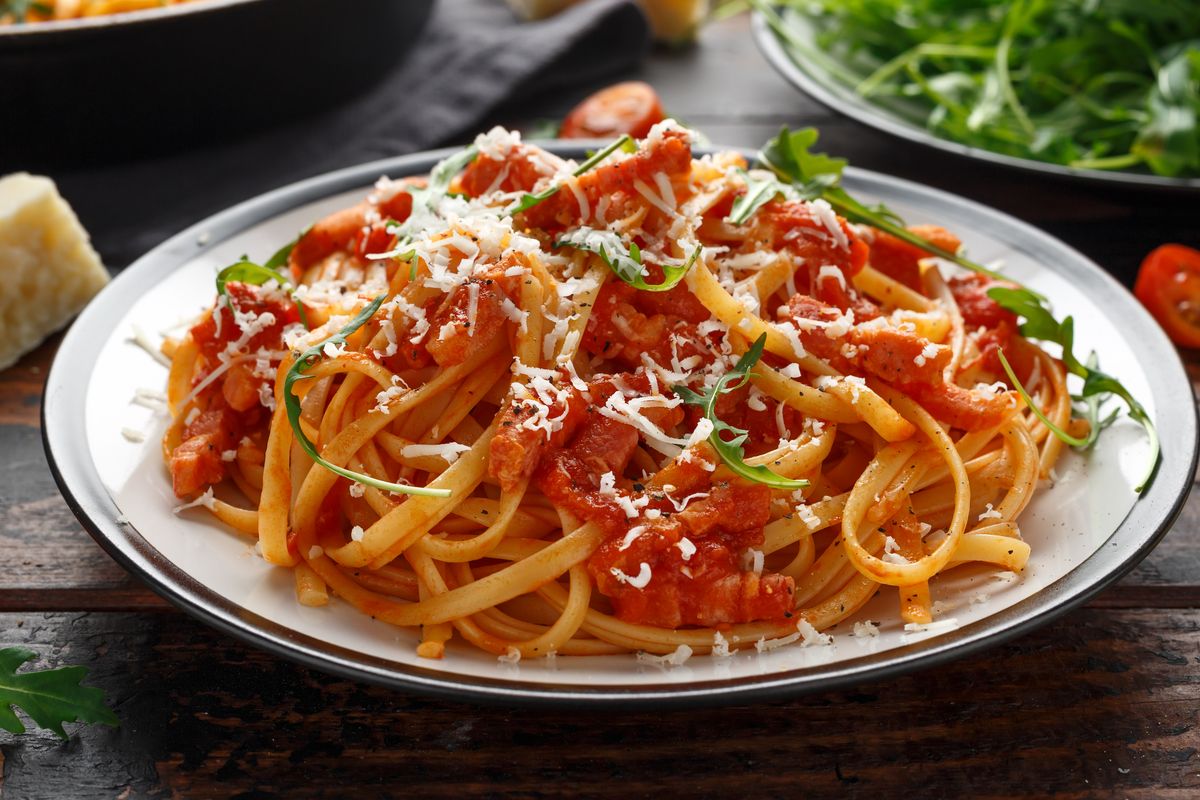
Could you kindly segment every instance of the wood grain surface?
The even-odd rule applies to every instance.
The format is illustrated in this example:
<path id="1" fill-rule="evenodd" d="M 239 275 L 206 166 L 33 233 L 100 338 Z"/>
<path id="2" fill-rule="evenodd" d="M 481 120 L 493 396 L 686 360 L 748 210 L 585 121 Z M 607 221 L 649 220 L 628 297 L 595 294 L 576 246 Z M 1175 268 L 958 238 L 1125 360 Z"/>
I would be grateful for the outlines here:
<path id="1" fill-rule="evenodd" d="M 93 668 L 92 682 L 108 691 L 123 725 L 76 729 L 66 744 L 41 731 L 18 737 L 0 733 L 3 798 L 155 798 L 656 796 L 1073 797 L 1188 798 L 1200 796 L 1200 502 L 1193 494 L 1174 529 L 1139 568 L 1088 606 L 1032 635 L 975 657 L 903 678 L 771 705 L 674 712 L 525 711 L 436 701 L 329 677 L 250 648 L 184 617 L 112 562 L 84 532 L 57 492 L 43 454 L 39 428 L 40 391 L 60 337 L 54 337 L 0 377 L 0 645 L 23 644 L 36 649 L 45 664 L 80 663 Z M 699 48 L 655 54 L 636 75 L 659 88 L 669 112 L 704 130 L 716 143 L 756 147 L 782 124 L 821 126 L 824 146 L 860 165 L 924 182 L 1008 211 L 1066 240 L 1129 284 L 1143 255 L 1158 243 L 1176 240 L 1200 247 L 1200 203 L 1184 195 L 1110 190 L 1027 176 L 930 153 L 837 117 L 791 89 L 767 67 L 752 44 L 744 17 L 707 28 Z M 500 108 L 492 122 L 519 125 L 559 116 L 594 86 L 567 95 L 528 97 Z M 1200 361 L 1188 360 L 1191 374 L 1200 380 Z"/>

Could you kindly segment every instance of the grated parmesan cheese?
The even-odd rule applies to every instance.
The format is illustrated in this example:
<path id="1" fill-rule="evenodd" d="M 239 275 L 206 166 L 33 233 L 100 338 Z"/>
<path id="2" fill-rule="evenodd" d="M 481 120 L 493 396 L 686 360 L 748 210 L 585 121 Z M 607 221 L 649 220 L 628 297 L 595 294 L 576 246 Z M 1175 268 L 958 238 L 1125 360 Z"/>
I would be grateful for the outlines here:
<path id="1" fill-rule="evenodd" d="M 979 514 L 978 519 L 981 522 L 988 519 L 1002 519 L 1003 515 L 998 511 L 994 509 L 991 503 L 987 503 L 984 511 Z"/>
<path id="2" fill-rule="evenodd" d="M 471 448 L 467 445 L 453 442 L 438 444 L 411 444 L 402 448 L 401 455 L 406 458 L 416 458 L 426 456 L 440 456 L 449 464 L 453 464 L 462 453 L 468 452 Z"/>
<path id="3" fill-rule="evenodd" d="M 857 639 L 877 638 L 879 635 L 878 625 L 870 620 L 855 622 L 853 627 L 852 636 Z"/>
<path id="4" fill-rule="evenodd" d="M 202 506 L 210 510 L 214 509 L 215 505 L 215 499 L 211 485 L 200 495 L 194 500 L 184 503 L 173 508 L 173 513 L 178 514 L 184 510 L 196 507 Z"/>
<path id="5" fill-rule="evenodd" d="M 618 568 L 614 567 L 610 568 L 610 572 L 619 582 L 640 590 L 645 588 L 649 583 L 652 578 L 652 573 L 650 565 L 645 562 L 641 562 L 639 566 L 639 571 L 637 575 L 631 577 Z"/>
<path id="6" fill-rule="evenodd" d="M 663 655 L 655 655 L 639 651 L 636 655 L 637 662 L 662 667 L 679 666 L 685 663 L 693 653 L 692 648 L 685 644 L 681 644 L 671 653 Z"/>
<path id="7" fill-rule="evenodd" d="M 802 616 L 798 618 L 797 629 L 802 638 L 801 647 L 818 646 L 827 646 L 832 644 L 833 640 L 831 636 L 819 632 L 808 620 Z"/>

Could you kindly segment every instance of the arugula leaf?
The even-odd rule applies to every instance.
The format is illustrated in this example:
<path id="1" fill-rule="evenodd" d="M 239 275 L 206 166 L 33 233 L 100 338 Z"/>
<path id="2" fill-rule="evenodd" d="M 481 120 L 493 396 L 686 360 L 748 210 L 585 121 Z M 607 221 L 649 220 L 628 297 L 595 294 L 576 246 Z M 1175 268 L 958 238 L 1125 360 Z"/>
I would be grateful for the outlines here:
<path id="1" fill-rule="evenodd" d="M 13 24 L 23 24 L 26 20 L 26 15 L 32 10 L 47 14 L 53 14 L 53 8 L 47 6 L 34 0 L 0 0 L 0 17 L 11 15 Z"/>
<path id="2" fill-rule="evenodd" d="M 232 303 L 227 294 L 227 283 L 234 282 L 260 286 L 274 279 L 282 289 L 286 289 L 296 305 L 300 321 L 305 327 L 310 328 L 304 304 L 294 300 L 295 284 L 278 269 L 285 265 L 294 247 L 310 229 L 305 229 L 296 239 L 279 249 L 262 265 L 250 261 L 245 257 L 219 271 L 216 277 L 216 286 L 218 298 L 224 297 L 229 308 L 233 311 Z"/>
<path id="3" fill-rule="evenodd" d="M 1200 176 L 1200 5 L 1192 0 L 986 0 L 748 0 L 793 55 L 829 81 L 856 93 L 891 117 L 969 147 L 1071 167 L 1103 170 L 1142 169 L 1166 176 Z M 1193 65 L 1189 81 L 1182 63 L 1172 61 L 1186 52 Z"/>
<path id="4" fill-rule="evenodd" d="M 1089 431 L 1085 442 L 1081 447 L 1085 449 L 1090 448 L 1098 439 L 1100 432 L 1113 423 L 1119 414 L 1119 408 L 1114 408 L 1106 417 L 1101 418 L 1100 413 L 1101 405 L 1105 399 L 1103 395 L 1095 394 L 1087 397 L 1080 395 L 1071 398 L 1083 405 L 1082 416 L 1089 422 Z M 1089 356 L 1086 366 L 1092 370 L 1098 369 L 1098 358 L 1094 350 Z"/>
<path id="5" fill-rule="evenodd" d="M 1080 448 L 1087 447 L 1090 443 L 1088 438 L 1075 437 L 1060 428 L 1047 417 L 1033 400 L 1023 385 L 1016 376 L 1002 350 L 998 349 L 997 355 L 1003 369 L 1022 399 L 1039 420 L 1059 439 L 1068 445 Z"/>
<path id="6" fill-rule="evenodd" d="M 823 199 L 838 213 L 849 221 L 873 226 L 933 254 L 971 270 L 1003 281 L 1005 277 L 956 253 L 952 253 L 931 243 L 903 227 L 901 218 L 885 206 L 868 207 L 851 196 L 841 185 L 842 172 L 847 164 L 846 160 L 810 151 L 819 136 L 817 129 L 809 128 L 793 131 L 784 126 L 779 134 L 765 145 L 758 153 L 758 160 L 782 179 L 789 182 L 800 198 L 806 200 Z"/>
<path id="7" fill-rule="evenodd" d="M 369 485 L 384 491 L 426 496 L 447 497 L 451 494 L 450 490 L 411 486 L 379 480 L 368 475 L 343 468 L 333 464 L 322 457 L 305 434 L 300 424 L 301 407 L 299 398 L 291 391 L 296 382 L 309 378 L 303 373 L 324 357 L 324 349 L 327 344 L 338 346 L 345 345 L 347 338 L 368 322 L 384 302 L 386 295 L 379 295 L 338 332 L 306 350 L 297 357 L 285 377 L 283 393 L 287 416 L 295 438 L 305 452 L 315 463 L 336 474 L 365 485 Z"/>
<path id="8" fill-rule="evenodd" d="M 566 234 L 555 242 L 555 247 L 566 246 L 598 254 L 608 267 L 619 279 L 633 287 L 644 291 L 661 292 L 674 288 L 686 275 L 702 252 L 702 245 L 698 244 L 687 259 L 680 264 L 665 263 L 660 265 L 664 274 L 663 282 L 651 285 L 645 281 L 646 271 L 638 245 L 631 241 L 627 249 L 618 233 L 605 230 L 577 229 Z"/>
<path id="9" fill-rule="evenodd" d="M 236 282 L 260 286 L 271 280 L 275 280 L 281 288 L 287 289 L 292 287 L 292 282 L 282 274 L 275 269 L 246 260 L 241 260 L 224 268 L 218 272 L 216 279 L 217 292 L 219 296 L 227 296 L 227 283 Z"/>
<path id="10" fill-rule="evenodd" d="M 780 182 L 776 178 L 761 179 L 753 177 L 745 170 L 737 169 L 738 173 L 746 183 L 747 191 L 735 199 L 729 215 L 726 216 L 724 221 L 736 225 L 744 224 L 757 210 L 777 196 L 787 197 L 792 194 L 791 187 Z"/>
<path id="11" fill-rule="evenodd" d="M 555 139 L 559 138 L 561 127 L 559 120 L 545 118 L 534 120 L 523 132 L 523 138 L 527 140 L 550 139 Z"/>
<path id="12" fill-rule="evenodd" d="M 439 162 L 431 171 L 427 190 L 433 194 L 445 195 L 453 178 L 465 169 L 475 158 L 478 154 L 478 149 L 474 144 Z"/>
<path id="13" fill-rule="evenodd" d="M 1150 94 L 1147 105 L 1149 117 L 1130 150 L 1140 157 L 1158 174 L 1170 176 L 1200 172 L 1200 129 L 1197 124 L 1200 113 L 1200 95 L 1194 86 L 1200 82 L 1200 71 L 1195 65 L 1200 63 L 1200 56 L 1185 50 L 1158 69 L 1154 90 Z"/>
<path id="14" fill-rule="evenodd" d="M 386 224 L 387 231 L 397 237 L 392 253 L 411 243 L 418 232 L 422 215 L 416 213 L 420 207 L 436 214 L 438 203 L 446 196 L 452 180 L 478 156 L 478 149 L 474 144 L 436 163 L 425 186 L 410 185 L 404 189 L 413 199 L 413 210 L 408 219 L 402 223 L 389 219 Z M 410 280 L 416 281 L 418 264 L 415 251 L 411 249 L 397 255 L 385 254 L 371 254 L 367 258 L 393 258 L 399 261 L 410 261 Z"/>
<path id="15" fill-rule="evenodd" d="M 23 664 L 36 658 L 36 652 L 23 647 L 11 647 L 0 650 L 0 728 L 16 734 L 25 732 L 26 728 L 11 708 L 20 707 L 40 727 L 51 731 L 64 739 L 68 738 L 62 724 L 68 722 L 100 723 L 116 727 L 120 724 L 118 718 L 106 704 L 103 689 L 80 685 L 89 672 L 84 666 L 71 666 L 16 674 L 16 670 Z"/>
<path id="16" fill-rule="evenodd" d="M 741 357 L 732 369 L 719 379 L 715 385 L 698 393 L 683 385 L 673 386 L 673 390 L 686 404 L 698 406 L 703 409 L 705 417 L 713 426 L 713 431 L 707 440 L 732 472 L 748 480 L 764 484 L 777 489 L 793 490 L 808 487 L 809 481 L 789 479 L 775 473 L 763 465 L 750 465 L 745 462 L 744 445 L 749 432 L 725 423 L 716 416 L 715 407 L 717 399 L 722 393 L 738 389 L 750 380 L 750 371 L 763 355 L 766 339 L 763 333 Z M 733 435 L 729 440 L 723 439 L 724 432 Z"/>
<path id="17" fill-rule="evenodd" d="M 600 150 L 594 153 L 586 160 L 572 173 L 576 178 L 589 171 L 619 149 L 628 152 L 636 152 L 636 142 L 630 135 L 625 134 Z M 561 189 L 561 185 L 555 185 L 535 194 L 525 193 L 522 198 L 507 209 L 509 216 L 526 211 L 541 202 L 551 197 Z"/>
<path id="18" fill-rule="evenodd" d="M 1062 347 L 1062 360 L 1068 372 L 1083 379 L 1084 383 L 1079 398 L 1084 401 L 1094 400 L 1098 403 L 1108 396 L 1115 396 L 1125 403 L 1128 415 L 1145 429 L 1151 451 L 1150 463 L 1133 490 L 1139 494 L 1148 486 L 1154 475 L 1160 460 L 1161 448 L 1156 428 L 1145 409 L 1117 379 L 1099 370 L 1093 353 L 1087 364 L 1081 363 L 1073 352 L 1074 327 L 1073 317 L 1067 316 L 1059 323 L 1045 306 L 1044 299 L 1029 290 L 997 286 L 987 290 L 988 296 L 1004 308 L 1025 319 L 1019 329 L 1023 337 L 1056 343 Z M 1059 439 L 1073 446 L 1084 447 L 1095 441 L 1094 437 L 1081 441 L 1056 428 L 1045 419 L 1016 380 L 1001 353 L 1001 364 L 1026 402 Z M 1091 413 L 1098 419 L 1098 404 Z"/>

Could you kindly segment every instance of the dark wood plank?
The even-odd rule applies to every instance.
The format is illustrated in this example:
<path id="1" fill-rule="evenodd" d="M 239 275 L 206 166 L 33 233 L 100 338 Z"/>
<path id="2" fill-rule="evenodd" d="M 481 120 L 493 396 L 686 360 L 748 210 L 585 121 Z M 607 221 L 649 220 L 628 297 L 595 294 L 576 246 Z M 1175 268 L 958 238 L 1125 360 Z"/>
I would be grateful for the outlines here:
<path id="1" fill-rule="evenodd" d="M 658 713 L 513 710 L 437 701 L 336 679 L 270 657 L 178 616 L 103 613 L 0 615 L 1 644 L 27 644 L 54 663 L 83 662 L 93 666 L 91 682 L 108 690 L 123 727 L 81 727 L 66 745 L 49 734 L 0 735 L 5 797 L 314 797 L 526 797 L 575 794 L 613 798 L 671 794 L 795 796 L 1154 797 L 1195 797 L 1198 792 L 1200 611 L 1082 611 L 1043 631 L 979 656 L 921 674 L 772 705 Z"/>

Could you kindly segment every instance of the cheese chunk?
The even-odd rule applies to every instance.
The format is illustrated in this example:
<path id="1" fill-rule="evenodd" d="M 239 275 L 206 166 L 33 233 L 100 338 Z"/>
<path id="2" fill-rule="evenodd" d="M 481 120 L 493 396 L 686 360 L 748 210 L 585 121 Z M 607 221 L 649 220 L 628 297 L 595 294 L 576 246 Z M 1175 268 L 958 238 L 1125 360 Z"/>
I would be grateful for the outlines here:
<path id="1" fill-rule="evenodd" d="M 0 179 L 0 370 L 8 367 L 39 344 L 46 336 L 65 325 L 110 280 L 78 219 L 50 179 L 18 172 Z"/>

